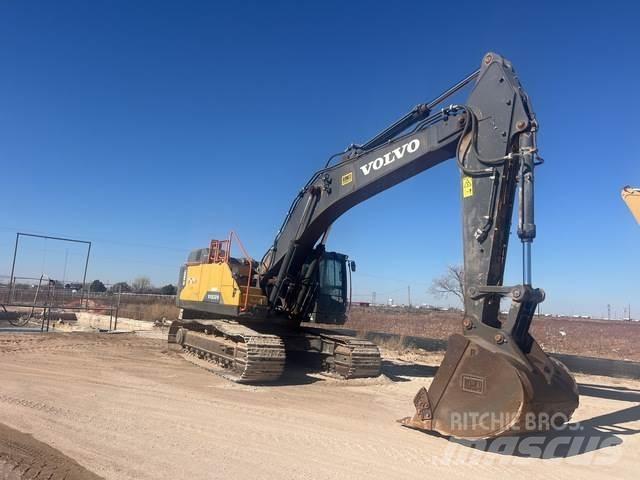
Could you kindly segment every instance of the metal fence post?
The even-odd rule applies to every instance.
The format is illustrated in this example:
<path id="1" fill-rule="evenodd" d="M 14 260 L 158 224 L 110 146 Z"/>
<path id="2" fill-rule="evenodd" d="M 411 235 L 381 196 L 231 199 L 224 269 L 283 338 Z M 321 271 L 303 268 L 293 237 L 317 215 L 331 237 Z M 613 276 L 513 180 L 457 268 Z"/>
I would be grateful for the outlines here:
<path id="1" fill-rule="evenodd" d="M 117 324 L 119 312 L 120 303 L 121 299 L 121 293 L 122 285 L 120 285 L 119 288 L 116 306 L 115 321 L 114 330 L 117 330 Z"/>

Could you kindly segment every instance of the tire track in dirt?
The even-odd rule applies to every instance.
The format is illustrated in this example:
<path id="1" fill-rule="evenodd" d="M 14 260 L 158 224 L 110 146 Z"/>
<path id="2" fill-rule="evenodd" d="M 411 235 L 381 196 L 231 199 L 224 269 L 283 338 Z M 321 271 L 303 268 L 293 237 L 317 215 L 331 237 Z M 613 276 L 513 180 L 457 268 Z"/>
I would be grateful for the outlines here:
<path id="1" fill-rule="evenodd" d="M 22 398 L 13 397 L 5 394 L 0 394 L 0 402 L 12 405 L 19 406 L 56 415 L 72 415 L 72 412 L 65 410 L 60 409 L 42 402 L 34 401 Z"/>
<path id="2" fill-rule="evenodd" d="M 306 425 L 304 415 L 296 418 L 277 409 L 262 408 L 254 405 L 251 417 L 237 420 L 234 426 L 248 432 L 248 445 L 268 445 L 276 451 L 287 450 L 284 446 L 292 441 L 299 445 L 312 445 L 319 441 L 328 455 L 336 455 L 349 450 L 356 450 L 362 453 L 379 457 L 391 456 L 414 465 L 429 465 L 421 449 L 404 448 L 399 449 L 384 445 L 377 441 L 355 442 L 341 438 L 330 432 L 326 433 L 320 431 L 312 425 Z M 128 425 L 76 411 L 58 408 L 43 402 L 0 394 L 0 402 L 18 407 L 22 407 L 71 420 L 76 425 L 90 425 L 98 431 L 110 431 L 111 434 L 128 437 Z M 206 423 L 187 422 L 180 416 L 179 411 L 175 406 L 175 397 L 166 394 L 165 398 L 170 407 L 162 413 L 162 417 L 177 420 L 169 420 L 172 430 L 182 432 L 186 435 L 195 438 L 212 438 L 224 442 L 225 433 Z M 192 398 L 189 401 L 192 407 L 199 406 L 205 409 L 214 408 L 228 416 L 236 416 L 242 411 L 243 407 L 232 402 L 220 401 L 213 398 Z M 277 425 L 297 422 L 301 427 L 294 431 L 281 431 Z M 121 406 L 126 409 L 126 403 Z M 335 419 L 325 419 L 330 422 Z"/>
<path id="3" fill-rule="evenodd" d="M 0 355 L 17 354 L 50 353 L 76 351 L 80 350 L 84 351 L 107 348 L 112 349 L 125 350 L 133 348 L 140 349 L 155 349 L 162 343 L 155 339 L 139 339 L 133 336 L 125 341 L 118 339 L 106 337 L 97 339 L 87 339 L 87 335 L 95 338 L 96 334 L 72 333 L 50 333 L 48 334 L 38 334 L 34 337 L 26 334 L 24 339 L 0 339 Z"/>
<path id="4" fill-rule="evenodd" d="M 272 450 L 271 455 L 286 454 L 288 445 L 292 442 L 297 445 L 309 445 L 322 444 L 325 455 L 338 457 L 347 451 L 356 451 L 368 458 L 391 458 L 400 465 L 404 464 L 425 467 L 433 464 L 433 458 L 421 448 L 413 448 L 408 446 L 398 447 L 387 445 L 377 439 L 364 436 L 358 437 L 357 441 L 336 436 L 334 431 L 321 431 L 302 414 L 287 413 L 279 409 L 265 408 L 255 404 L 251 406 L 251 417 L 241 416 L 244 406 L 235 402 L 196 395 L 189 398 L 190 407 L 205 410 L 214 409 L 225 417 L 239 418 L 229 427 L 245 431 L 247 435 L 243 444 L 258 453 L 267 449 Z M 215 424 L 191 421 L 180 415 L 175 396 L 167 392 L 141 392 L 146 394 L 153 393 L 156 400 L 162 398 L 167 402 L 168 408 L 164 409 L 156 407 L 154 412 L 146 412 L 149 419 L 156 418 L 160 424 L 161 419 L 176 434 L 181 431 L 185 436 L 209 441 L 213 444 L 224 444 L 226 438 L 226 431 Z M 90 425 L 98 431 L 109 432 L 124 442 L 131 440 L 130 428 L 127 424 L 94 416 L 89 416 L 80 412 L 65 411 L 27 400 L 10 397 L 4 401 L 16 405 L 51 412 L 72 419 L 75 425 Z M 314 419 L 323 424 L 340 423 L 334 417 Z M 292 423 L 300 425 L 296 430 L 285 429 L 281 430 L 278 426 Z M 123 401 L 121 407 L 117 401 L 112 407 L 127 409 L 127 402 Z M 254 387 L 265 392 L 270 387 Z"/>
<path id="5" fill-rule="evenodd" d="M 0 423 L 0 478 L 9 480 L 98 480 L 102 478 L 83 467 L 74 460 L 46 444 L 35 439 L 30 435 L 26 434 Z"/>

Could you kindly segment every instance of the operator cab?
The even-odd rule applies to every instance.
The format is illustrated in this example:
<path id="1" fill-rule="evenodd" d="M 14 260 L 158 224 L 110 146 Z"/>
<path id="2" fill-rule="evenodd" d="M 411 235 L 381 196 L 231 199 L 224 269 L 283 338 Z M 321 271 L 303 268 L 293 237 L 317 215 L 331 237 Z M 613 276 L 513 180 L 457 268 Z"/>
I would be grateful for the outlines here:
<path id="1" fill-rule="evenodd" d="M 316 300 L 310 317 L 310 321 L 315 323 L 336 324 L 344 324 L 346 321 L 346 314 L 349 301 L 348 292 L 349 281 L 348 280 L 348 269 L 351 264 L 352 271 L 355 267 L 355 263 L 348 260 L 348 256 L 337 252 L 326 252 L 321 256 L 317 276 L 318 286 Z"/>

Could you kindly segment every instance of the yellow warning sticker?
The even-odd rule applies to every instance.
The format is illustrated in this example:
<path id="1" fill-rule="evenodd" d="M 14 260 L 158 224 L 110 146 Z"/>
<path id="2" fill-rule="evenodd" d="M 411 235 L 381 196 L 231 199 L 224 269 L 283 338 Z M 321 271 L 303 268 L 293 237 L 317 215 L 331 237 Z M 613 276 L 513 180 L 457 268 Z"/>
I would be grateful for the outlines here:
<path id="1" fill-rule="evenodd" d="M 463 199 L 468 197 L 473 196 L 473 186 L 472 179 L 471 177 L 463 176 L 462 181 Z"/>
<path id="2" fill-rule="evenodd" d="M 341 181 L 341 185 L 344 186 L 352 182 L 353 178 L 353 172 L 350 172 L 343 175 L 342 174 Z"/>

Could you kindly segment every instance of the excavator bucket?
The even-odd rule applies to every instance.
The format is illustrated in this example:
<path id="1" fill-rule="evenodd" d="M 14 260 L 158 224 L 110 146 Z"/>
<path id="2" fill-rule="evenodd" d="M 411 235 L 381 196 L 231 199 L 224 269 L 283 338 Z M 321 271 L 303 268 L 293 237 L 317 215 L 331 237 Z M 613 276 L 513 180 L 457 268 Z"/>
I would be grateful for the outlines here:
<path id="1" fill-rule="evenodd" d="M 415 414 L 399 421 L 408 427 L 463 439 L 483 439 L 495 437 L 501 434 L 547 430 L 566 422 L 578 405 L 578 393 L 575 381 L 567 369 L 558 361 L 547 356 L 535 341 L 526 357 L 530 364 L 529 370 L 497 353 L 491 352 L 461 335 L 452 335 L 443 361 L 428 391 L 423 387 L 414 398 Z"/>
<path id="2" fill-rule="evenodd" d="M 640 224 L 640 189 L 627 186 L 622 189 L 621 195 L 623 200 L 627 205 L 629 209 L 638 223 Z"/>

